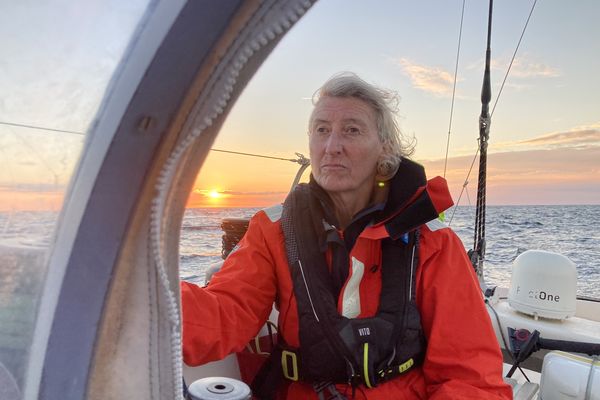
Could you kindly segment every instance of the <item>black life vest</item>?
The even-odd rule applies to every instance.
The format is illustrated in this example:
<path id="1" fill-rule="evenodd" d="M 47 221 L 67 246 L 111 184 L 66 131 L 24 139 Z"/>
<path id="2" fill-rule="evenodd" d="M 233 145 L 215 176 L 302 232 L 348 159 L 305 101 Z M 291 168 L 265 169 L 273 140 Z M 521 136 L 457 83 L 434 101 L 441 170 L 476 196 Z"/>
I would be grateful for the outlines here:
<path id="1" fill-rule="evenodd" d="M 348 318 L 339 314 L 337 308 L 338 294 L 326 261 L 325 250 L 321 239 L 324 235 L 329 243 L 336 240 L 337 232 L 324 218 L 323 203 L 314 193 L 314 185 L 303 184 L 297 186 L 285 201 L 281 220 L 298 309 L 300 348 L 293 352 L 283 354 L 282 361 L 286 377 L 302 379 L 311 382 L 343 382 L 362 383 L 370 387 L 403 373 L 422 362 L 425 350 L 425 342 L 421 326 L 420 315 L 415 302 L 415 282 L 418 250 L 419 226 L 437 217 L 437 213 L 425 194 L 423 199 L 412 199 L 411 204 L 419 204 L 419 210 L 414 214 L 402 217 L 402 213 L 386 222 L 386 226 L 395 231 L 390 238 L 382 239 L 382 286 L 379 309 L 375 316 L 368 318 Z M 404 159 L 404 174 L 408 168 L 415 170 L 413 184 L 426 184 L 424 174 L 419 174 L 419 166 Z M 404 197 L 411 181 L 405 174 L 402 180 L 396 180 L 396 185 L 401 184 L 404 188 Z M 293 373 L 293 365 L 288 364 L 296 358 L 297 374 Z M 347 257 L 343 268 L 348 269 Z"/>
<path id="2" fill-rule="evenodd" d="M 292 380 L 302 380 L 321 388 L 333 383 L 349 383 L 355 386 L 362 383 L 371 387 L 404 373 L 422 362 L 426 347 L 419 314 L 415 301 L 415 287 L 420 225 L 439 217 L 426 191 L 417 192 L 427 184 L 422 166 L 405 159 L 390 185 L 388 200 L 382 215 L 389 238 L 382 239 L 381 292 L 378 313 L 371 318 L 346 318 L 337 312 L 338 288 L 334 281 L 335 271 L 330 273 L 326 259 L 326 251 L 336 240 L 337 231 L 325 220 L 322 191 L 315 183 L 298 185 L 285 201 L 281 218 L 291 276 L 298 309 L 300 348 L 291 348 L 280 341 L 270 360 L 254 382 L 253 389 L 260 398 L 271 398 L 273 387 L 279 379 L 275 375 Z M 349 266 L 346 256 L 343 267 L 347 270 Z"/>

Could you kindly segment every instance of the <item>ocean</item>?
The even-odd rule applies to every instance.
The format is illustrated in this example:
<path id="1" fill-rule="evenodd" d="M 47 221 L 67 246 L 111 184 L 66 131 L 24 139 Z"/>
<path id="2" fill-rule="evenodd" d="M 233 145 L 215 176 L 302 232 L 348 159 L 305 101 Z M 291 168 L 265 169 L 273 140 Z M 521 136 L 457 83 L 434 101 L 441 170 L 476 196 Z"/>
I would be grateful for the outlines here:
<path id="1" fill-rule="evenodd" d="M 573 261 L 577 268 L 578 278 L 577 295 L 600 298 L 600 205 L 581 206 L 488 206 L 486 214 L 486 239 L 487 245 L 484 274 L 488 284 L 509 287 L 513 260 L 522 252 L 531 249 L 538 249 L 561 253 Z M 180 278 L 200 284 L 204 283 L 206 269 L 221 261 L 222 237 L 223 233 L 220 226 L 222 218 L 250 218 L 258 209 L 253 208 L 200 208 L 186 210 L 184 217 L 180 245 Z M 452 210 L 446 211 L 446 221 L 462 240 L 467 250 L 473 247 L 475 206 L 461 206 L 457 207 L 451 222 Z"/>
<path id="2" fill-rule="evenodd" d="M 570 258 L 577 265 L 578 277 L 578 295 L 600 298 L 600 205 L 588 206 L 488 206 L 486 216 L 486 234 L 487 246 L 485 266 L 485 275 L 487 283 L 507 287 L 510 282 L 512 261 L 520 252 L 530 249 L 540 249 L 560 253 Z M 200 208 L 186 210 L 182 224 L 180 247 L 180 277 L 203 285 L 207 268 L 221 261 L 222 235 L 220 224 L 223 218 L 248 218 L 259 210 L 255 208 Z M 0 250 L 10 248 L 12 252 L 33 249 L 37 254 L 49 245 L 56 217 L 55 212 L 15 212 L 0 214 Z M 452 210 L 447 211 L 446 220 L 462 240 L 467 250 L 473 246 L 473 225 L 475 218 L 475 206 L 459 206 L 451 222 Z M 42 278 L 33 276 L 28 278 L 36 280 Z"/>

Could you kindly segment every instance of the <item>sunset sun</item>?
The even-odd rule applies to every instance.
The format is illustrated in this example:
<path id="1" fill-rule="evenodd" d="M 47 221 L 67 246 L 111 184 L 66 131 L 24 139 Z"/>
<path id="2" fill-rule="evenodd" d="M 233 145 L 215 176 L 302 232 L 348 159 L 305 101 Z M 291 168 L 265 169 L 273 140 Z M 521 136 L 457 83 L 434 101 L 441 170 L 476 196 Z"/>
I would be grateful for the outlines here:
<path id="1" fill-rule="evenodd" d="M 212 199 L 218 199 L 222 197 L 223 195 L 219 192 L 216 190 L 210 190 L 207 195 Z"/>

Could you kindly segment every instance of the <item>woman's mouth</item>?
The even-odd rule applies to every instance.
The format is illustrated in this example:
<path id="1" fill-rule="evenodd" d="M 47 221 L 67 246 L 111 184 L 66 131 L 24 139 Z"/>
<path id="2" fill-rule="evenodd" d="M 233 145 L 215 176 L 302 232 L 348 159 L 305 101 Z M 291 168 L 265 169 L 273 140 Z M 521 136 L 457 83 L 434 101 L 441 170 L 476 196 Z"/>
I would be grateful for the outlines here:
<path id="1" fill-rule="evenodd" d="M 321 170 L 330 171 L 345 170 L 346 168 L 344 165 L 340 164 L 325 164 L 321 166 Z"/>

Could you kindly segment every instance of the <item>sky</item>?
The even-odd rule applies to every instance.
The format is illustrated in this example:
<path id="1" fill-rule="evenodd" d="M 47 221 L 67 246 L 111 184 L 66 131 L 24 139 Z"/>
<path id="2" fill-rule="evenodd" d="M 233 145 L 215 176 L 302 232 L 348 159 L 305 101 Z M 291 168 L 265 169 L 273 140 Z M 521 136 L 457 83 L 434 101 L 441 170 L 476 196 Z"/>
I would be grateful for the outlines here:
<path id="1" fill-rule="evenodd" d="M 404 135 L 417 141 L 413 159 L 425 165 L 428 176 L 443 175 L 447 140 L 449 144 L 446 174 L 454 199 L 462 205 L 475 204 L 477 164 L 467 176 L 476 153 L 487 22 L 487 1 L 465 1 L 454 104 L 452 100 L 463 0 L 399 1 L 321 0 L 292 28 L 257 72 L 230 113 L 213 148 L 291 159 L 298 152 L 308 156 L 307 120 L 312 108 L 311 96 L 326 79 L 341 71 L 353 71 L 371 83 L 396 91 L 400 97 L 398 121 Z M 53 0 L 40 5 L 7 1 L 0 4 L 0 52 L 13 55 L 0 59 L 0 122 L 14 122 L 77 132 L 68 134 L 0 125 L 0 210 L 37 209 L 59 209 L 88 127 L 145 2 L 93 1 L 69 3 L 65 0 Z M 593 0 L 564 1 L 538 0 L 492 117 L 488 162 L 488 204 L 600 204 L 600 43 L 600 2 Z M 187 206 L 263 207 L 283 201 L 299 166 L 293 162 L 211 152 L 198 176 Z M 495 2 L 492 30 L 492 93 L 493 105 L 534 1 L 505 0 Z"/>
<path id="2" fill-rule="evenodd" d="M 326 79 L 340 71 L 353 71 L 369 82 L 396 91 L 400 97 L 398 121 L 406 137 L 417 139 L 413 159 L 425 165 L 428 176 L 443 175 L 448 137 L 450 142 L 446 174 L 454 199 L 464 205 L 476 203 L 477 161 L 469 177 L 468 172 L 476 154 L 487 23 L 487 1 L 466 1 L 458 65 L 456 69 L 462 1 L 387 1 L 367 2 L 332 0 L 318 2 L 281 42 L 254 77 L 234 107 L 215 144 L 215 148 L 292 158 L 297 151 L 307 156 L 307 120 L 312 108 L 311 96 Z M 600 3 L 593 1 L 572 2 L 541 0 L 536 5 L 492 117 L 488 162 L 488 204 L 600 204 L 600 77 Z M 191 206 L 234 206 L 247 201 L 262 207 L 284 198 L 297 169 L 296 164 L 212 152 L 199 176 L 189 202 Z M 495 4 L 492 31 L 492 108 L 534 2 L 506 0 Z M 450 119 L 455 69 L 458 73 L 451 126 Z M 256 141 L 251 133 L 260 131 L 267 141 Z"/>
<path id="3" fill-rule="evenodd" d="M 147 0 L 96 0 L 76 1 L 64 0 L 22 1 L 0 0 L 0 115 L 0 211 L 39 210 L 59 211 L 85 140 L 85 134 L 100 105 L 107 86 L 140 17 L 144 12 Z"/>

